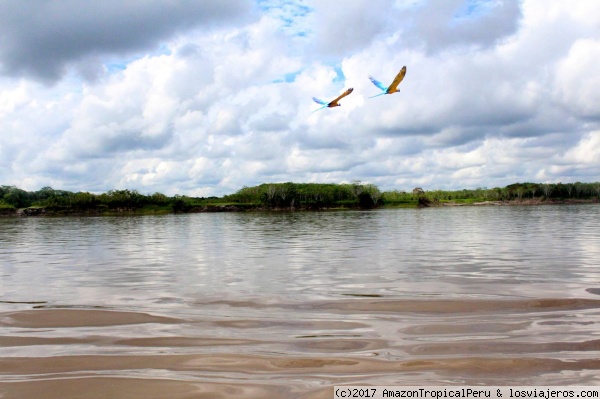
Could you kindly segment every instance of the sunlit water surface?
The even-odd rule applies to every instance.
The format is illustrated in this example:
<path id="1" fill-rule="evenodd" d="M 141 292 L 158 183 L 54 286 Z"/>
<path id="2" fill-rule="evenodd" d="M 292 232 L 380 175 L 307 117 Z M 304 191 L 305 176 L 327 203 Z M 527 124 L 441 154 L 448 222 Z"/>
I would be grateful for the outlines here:
<path id="1" fill-rule="evenodd" d="M 39 218 L 0 218 L 0 397 L 95 397 L 250 398 L 331 398 L 333 384 L 428 385 L 478 384 L 515 385 L 600 385 L 600 206 L 595 205 L 508 207 L 501 206 L 330 212 L 224 213 L 135 217 Z"/>

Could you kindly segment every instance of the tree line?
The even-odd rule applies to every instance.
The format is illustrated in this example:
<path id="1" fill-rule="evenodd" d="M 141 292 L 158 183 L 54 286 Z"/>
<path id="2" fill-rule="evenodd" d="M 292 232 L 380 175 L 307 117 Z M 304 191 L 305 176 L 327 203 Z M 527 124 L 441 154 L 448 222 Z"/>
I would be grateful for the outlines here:
<path id="1" fill-rule="evenodd" d="M 438 190 L 430 191 L 426 193 L 429 198 L 435 201 L 509 201 L 524 201 L 536 199 L 545 201 L 578 200 L 588 200 L 600 198 L 600 182 L 588 183 L 577 182 L 575 183 L 527 183 L 514 183 L 502 188 L 497 187 L 492 189 L 480 188 L 469 190 L 446 191 Z"/>
<path id="2" fill-rule="evenodd" d="M 381 192 L 374 184 L 361 184 L 359 180 L 349 184 L 301 183 L 267 183 L 252 187 L 244 187 L 233 194 L 223 197 L 228 201 L 238 203 L 260 203 L 270 208 L 310 208 L 317 209 L 334 207 L 355 206 L 362 208 L 373 208 L 381 203 Z"/>
<path id="3" fill-rule="evenodd" d="M 397 190 L 381 192 L 377 186 L 354 181 L 353 183 L 338 184 L 316 183 L 267 183 L 251 187 L 245 187 L 232 194 L 221 197 L 192 197 L 177 195 L 170 197 L 158 192 L 146 195 L 134 190 L 113 190 L 100 194 L 85 192 L 73 192 L 45 187 L 36 191 L 25 191 L 14 186 L 0 185 L 0 209 L 13 209 L 37 207 L 58 210 L 84 212 L 134 211 L 142 209 L 166 212 L 191 212 L 213 207 L 221 209 L 228 206 L 237 209 L 301 209 L 356 208 L 367 209 L 383 205 L 407 206 L 428 205 L 447 202 L 466 203 L 481 201 L 526 201 L 534 199 L 540 201 L 571 200 L 598 200 L 600 196 L 600 182 L 590 183 L 515 183 L 502 188 L 483 188 L 456 190 L 438 190 L 426 191 L 418 187 L 408 191 Z"/>
<path id="4" fill-rule="evenodd" d="M 95 194 L 87 192 L 73 192 L 62 190 L 56 190 L 50 187 L 45 187 L 37 191 L 26 191 L 13 186 L 8 186 L 4 185 L 0 187 L 0 207 L 26 208 L 31 207 L 58 208 L 80 210 L 103 209 L 137 209 L 148 205 L 167 206 L 171 204 L 172 199 L 161 193 L 156 193 L 149 195 L 145 195 L 141 194 L 135 190 L 111 190 L 102 194 Z"/>
<path id="5" fill-rule="evenodd" d="M 186 212 L 212 206 L 236 206 L 244 208 L 294 209 L 298 208 L 319 209 L 334 207 L 350 207 L 371 208 L 381 204 L 381 193 L 377 187 L 371 184 L 361 184 L 357 182 L 347 184 L 289 183 L 263 184 L 253 187 L 245 187 L 232 194 L 221 197 L 191 197 L 180 195 L 170 197 L 158 192 L 150 195 L 144 195 L 135 190 L 113 190 L 100 194 L 85 192 L 73 192 L 45 187 L 37 191 L 26 191 L 14 186 L 0 186 L 0 208 L 13 209 L 37 207 L 57 210 L 90 211 L 129 211 L 142 209 L 167 210 L 178 212 Z"/>

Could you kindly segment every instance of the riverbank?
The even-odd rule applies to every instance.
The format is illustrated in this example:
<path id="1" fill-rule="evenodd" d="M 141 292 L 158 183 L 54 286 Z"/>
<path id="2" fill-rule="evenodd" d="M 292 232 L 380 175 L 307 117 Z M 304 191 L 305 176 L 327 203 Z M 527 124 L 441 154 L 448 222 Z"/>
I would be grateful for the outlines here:
<path id="1" fill-rule="evenodd" d="M 171 207 L 155 207 L 155 206 L 136 208 L 116 208 L 112 209 L 100 208 L 89 209 L 83 210 L 79 209 L 40 207 L 18 208 L 20 209 L 10 208 L 0 208 L 0 216 L 13 217 L 44 217 L 67 216 L 76 216 L 80 217 L 87 216 L 111 216 L 134 215 L 158 215 L 188 213 L 215 212 L 234 212 L 264 210 L 263 207 L 257 206 L 215 205 L 208 205 L 210 206 L 194 207 L 182 211 L 180 210 L 176 211 Z"/>
<path id="2" fill-rule="evenodd" d="M 523 199 L 504 201 L 483 201 L 467 203 L 460 203 L 449 201 L 430 206 L 521 206 L 544 205 L 586 204 L 599 203 L 598 199 L 553 199 L 549 200 L 542 198 L 532 198 L 530 199 Z"/>
<path id="3" fill-rule="evenodd" d="M 245 187 L 232 194 L 222 196 L 192 197 L 184 195 L 167 196 L 161 193 L 145 194 L 130 189 L 110 190 L 105 193 L 73 192 L 45 187 L 37 191 L 25 191 L 13 186 L 0 186 L 0 216 L 102 216 L 125 215 L 153 215 L 182 213 L 264 211 L 319 211 L 355 209 L 394 208 L 420 208 L 444 206 L 523 205 L 594 203 L 600 198 L 600 182 L 592 183 L 545 184 L 529 183 L 517 183 L 501 188 L 487 189 L 483 188 L 448 191 L 444 190 L 425 191 L 419 186 L 410 191 L 396 190 L 383 192 L 373 184 L 363 184 L 356 181 L 352 183 L 265 183 L 252 187 Z"/>
<path id="4" fill-rule="evenodd" d="M 108 216 L 132 216 L 178 214 L 195 213 L 240 212 L 282 212 L 297 211 L 302 212 L 309 211 L 356 210 L 364 210 L 364 208 L 350 205 L 330 207 L 303 206 L 291 208 L 275 207 L 269 207 L 262 204 L 215 204 L 213 205 L 193 206 L 183 209 L 176 210 L 169 206 L 149 206 L 138 208 L 119 208 L 109 209 L 102 207 L 85 210 L 61 207 L 43 207 L 13 208 L 5 207 L 0 209 L 0 217 L 49 217 L 72 216 L 82 217 L 89 216 L 93 217 Z M 503 201 L 483 201 L 467 202 L 447 201 L 443 202 L 431 201 L 425 205 L 417 201 L 394 204 L 382 204 L 369 209 L 412 208 L 482 206 L 523 206 L 546 205 L 593 204 L 599 203 L 598 199 L 583 199 L 547 200 L 543 198 L 526 199 Z"/>
<path id="5" fill-rule="evenodd" d="M 260 204 L 216 204 L 212 205 L 194 206 L 176 210 L 168 206 L 163 207 L 151 206 L 136 208 L 115 208 L 111 209 L 103 208 L 86 209 L 86 210 L 67 208 L 42 207 L 14 208 L 0 208 L 0 216 L 11 217 L 49 217 L 72 216 L 83 217 L 88 216 L 92 217 L 109 216 L 132 216 L 155 215 L 178 214 L 201 213 L 238 212 L 258 212 L 321 211 L 344 210 L 352 210 L 363 209 L 356 206 L 345 206 L 325 207 L 305 206 L 290 208 L 274 207 L 270 207 Z"/>

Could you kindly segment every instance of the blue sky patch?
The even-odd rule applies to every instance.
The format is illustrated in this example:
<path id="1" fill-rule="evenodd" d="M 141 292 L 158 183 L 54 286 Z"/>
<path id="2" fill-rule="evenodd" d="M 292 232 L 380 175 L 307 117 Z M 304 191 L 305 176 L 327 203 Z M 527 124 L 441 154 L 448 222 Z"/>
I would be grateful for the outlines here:
<path id="1" fill-rule="evenodd" d="M 493 8 L 497 7 L 498 1 L 496 0 L 466 0 L 461 7 L 459 7 L 454 15 L 454 21 L 459 20 L 457 21 L 468 19 L 480 17 L 484 15 L 489 14 Z"/>
<path id="2" fill-rule="evenodd" d="M 283 75 L 284 76 L 273 81 L 273 83 L 289 83 L 294 82 L 296 78 L 302 71 L 303 70 L 299 70 L 297 71 L 288 73 Z"/>
<path id="3" fill-rule="evenodd" d="M 274 18 L 279 20 L 283 23 L 281 27 L 287 34 L 303 37 L 307 36 L 307 32 L 303 20 L 313 12 L 312 8 L 304 4 L 305 2 L 302 0 L 295 1 L 291 0 L 257 0 L 257 4 L 260 9 Z"/>
<path id="4" fill-rule="evenodd" d="M 334 83 L 338 82 L 342 82 L 346 79 L 344 74 L 340 65 L 335 65 L 337 66 L 333 66 L 335 73 L 336 71 L 336 76 L 333 80 Z"/>

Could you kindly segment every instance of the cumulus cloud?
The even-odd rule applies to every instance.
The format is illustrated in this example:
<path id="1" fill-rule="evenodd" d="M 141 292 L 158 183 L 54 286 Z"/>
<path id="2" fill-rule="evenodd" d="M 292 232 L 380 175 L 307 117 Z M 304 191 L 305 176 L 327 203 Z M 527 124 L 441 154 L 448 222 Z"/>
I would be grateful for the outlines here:
<path id="1" fill-rule="evenodd" d="M 579 39 L 574 42 L 568 53 L 557 65 L 555 75 L 555 93 L 557 100 L 566 105 L 570 111 L 579 116 L 600 120 L 600 92 L 597 90 L 600 85 L 600 75 L 597 71 L 597 67 L 600 63 L 600 40 L 587 39 Z"/>
<path id="2" fill-rule="evenodd" d="M 487 48 L 505 40 L 516 32 L 521 16 L 520 0 L 431 0 L 415 11 L 410 10 L 403 15 L 412 21 L 412 29 L 407 30 L 407 39 L 416 44 L 420 44 L 429 52 L 437 52 L 449 48 L 466 45 Z"/>
<path id="3" fill-rule="evenodd" d="M 315 1 L 311 29 L 314 48 L 329 59 L 345 55 L 352 51 L 360 50 L 371 43 L 378 35 L 382 35 L 400 25 L 399 12 L 394 8 L 390 8 L 390 2 L 386 0 L 358 0 L 350 2 L 339 0 L 332 1 Z"/>
<path id="4" fill-rule="evenodd" d="M 93 59 L 95 65 L 105 54 L 127 54 L 140 51 L 158 51 L 158 45 L 178 33 L 201 26 L 212 26 L 237 21 L 249 12 L 251 6 L 249 1 L 227 0 L 215 0 L 199 2 L 189 1 L 172 2 L 163 0 L 150 2 L 139 0 L 110 0 L 83 4 L 76 0 L 55 1 L 43 0 L 30 3 L 11 1 L 0 3 L 0 57 L 3 73 L 13 76 L 29 76 L 48 81 L 54 81 L 62 76 L 69 65 L 76 64 L 84 71 L 95 68 L 85 63 Z"/>
<path id="5" fill-rule="evenodd" d="M 1 25 L 0 32 L 7 38 L 0 47 L 5 76 L 0 79 L 0 131 L 7 133 L 0 142 L 0 184 L 14 184 L 30 190 L 49 185 L 61 189 L 103 191 L 120 187 L 167 194 L 220 195 L 262 182 L 349 182 L 356 179 L 376 184 L 383 189 L 494 187 L 521 181 L 598 181 L 599 82 L 594 68 L 600 60 L 600 12 L 595 4 L 535 1 L 470 0 L 466 1 L 409 0 L 342 3 L 293 0 L 259 0 L 253 6 L 240 2 L 173 3 L 173 13 L 153 17 L 164 3 L 125 2 L 118 17 L 99 5 L 92 7 L 115 29 L 131 19 L 132 38 L 118 44 L 96 36 L 102 24 L 90 22 L 86 44 L 70 51 L 67 41 L 51 34 L 60 49 L 48 66 L 57 66 L 52 73 L 40 70 L 42 61 L 5 51 L 58 26 L 51 24 L 29 33 Z M 409 69 L 398 94 L 369 98 L 380 91 L 367 79 L 370 74 L 388 85 L 404 64 Z M 310 97 L 333 98 L 350 86 L 355 92 L 343 99 L 341 108 L 319 110 Z M 92 80 L 63 72 L 68 65 L 83 68 L 85 62 L 103 66 L 104 72 Z M 153 20 L 160 26 L 145 39 L 139 20 Z M 15 15 L 22 15 L 34 5 L 19 6 L 0 5 Z M 45 14 L 57 4 L 41 2 Z M 66 25 L 70 33 L 76 24 L 68 16 Z M 38 84 L 39 79 L 54 80 L 54 85 Z M 129 59 L 114 55 L 138 52 Z"/>

